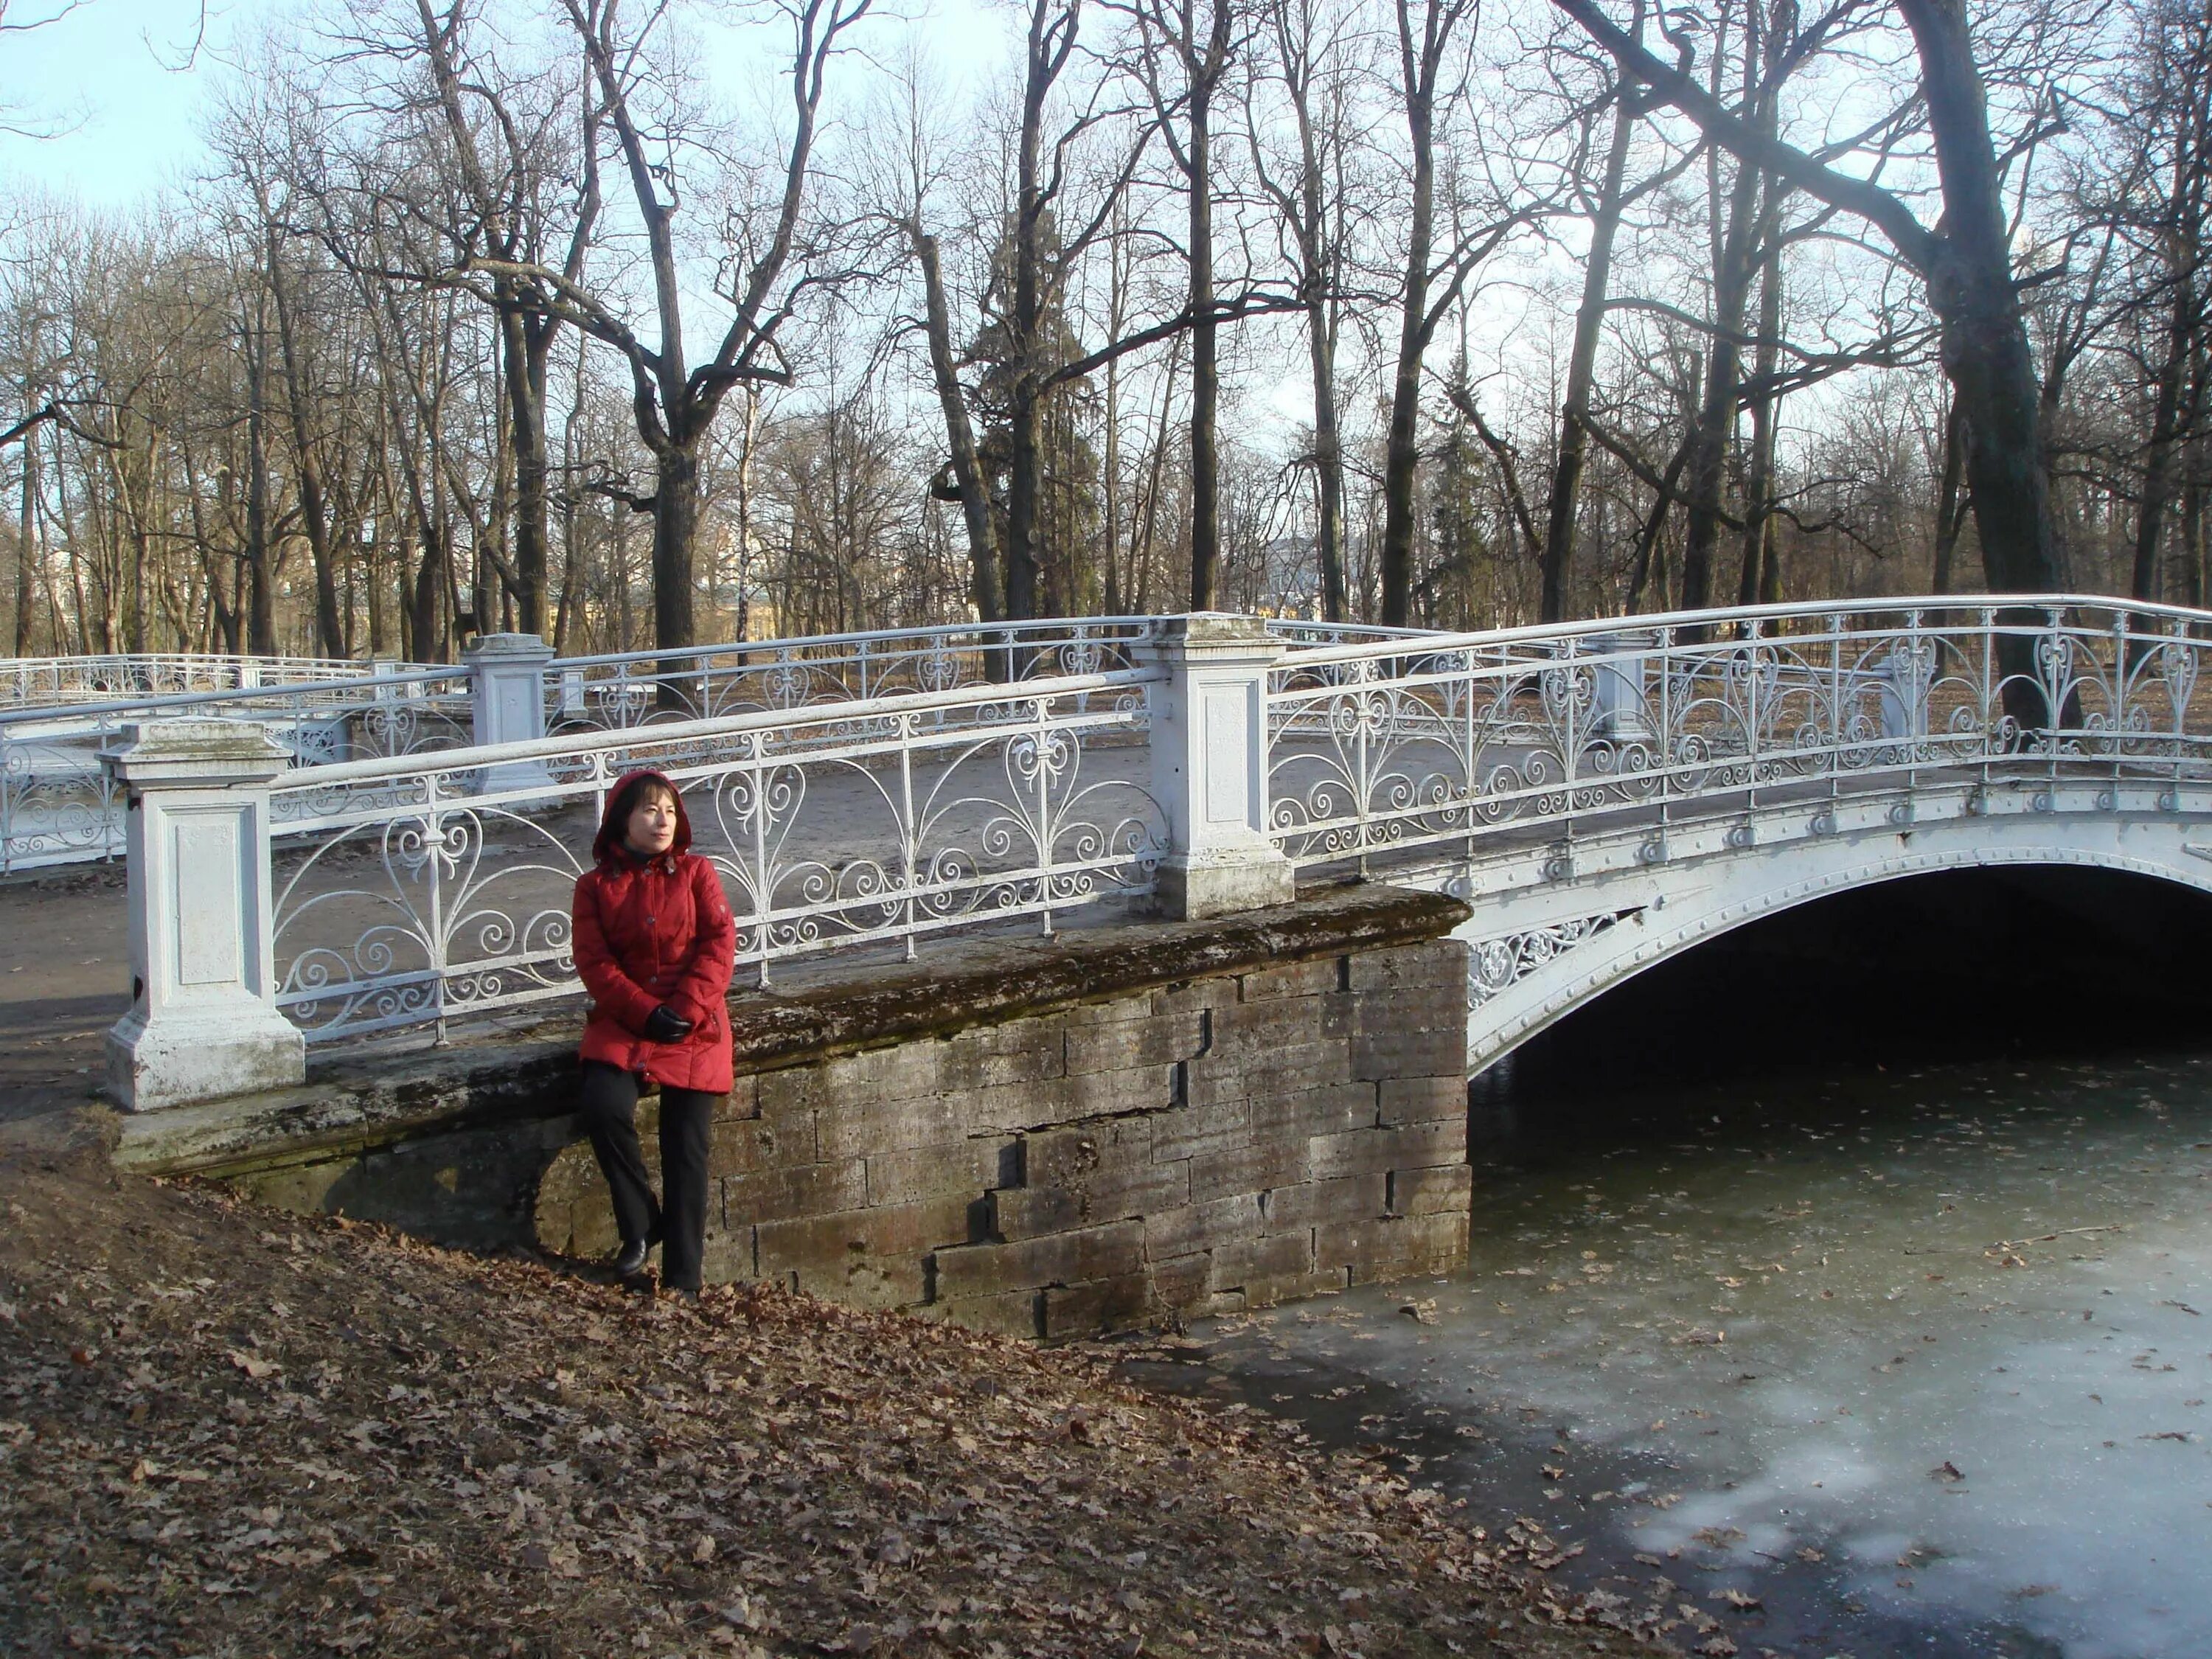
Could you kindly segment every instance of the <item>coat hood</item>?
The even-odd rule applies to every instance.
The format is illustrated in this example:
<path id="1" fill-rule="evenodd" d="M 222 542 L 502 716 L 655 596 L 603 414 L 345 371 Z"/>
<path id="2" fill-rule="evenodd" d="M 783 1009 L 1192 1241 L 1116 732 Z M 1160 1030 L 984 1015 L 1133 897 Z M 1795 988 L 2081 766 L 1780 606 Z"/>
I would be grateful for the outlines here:
<path id="1" fill-rule="evenodd" d="M 693 836 L 681 793 L 671 780 L 657 770 L 640 769 L 622 775 L 607 795 L 601 823 L 592 848 L 595 862 L 605 862 L 618 854 L 630 856 L 623 841 L 623 828 L 641 787 L 655 782 L 668 789 L 676 802 L 676 832 L 666 857 L 672 859 L 688 852 Z"/>

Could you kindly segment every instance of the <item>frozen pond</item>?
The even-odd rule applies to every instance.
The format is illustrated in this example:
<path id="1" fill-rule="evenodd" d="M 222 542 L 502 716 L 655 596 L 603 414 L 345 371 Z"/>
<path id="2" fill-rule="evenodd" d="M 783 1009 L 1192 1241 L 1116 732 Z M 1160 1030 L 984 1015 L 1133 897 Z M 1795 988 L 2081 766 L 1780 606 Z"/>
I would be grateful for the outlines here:
<path id="1" fill-rule="evenodd" d="M 2003 1062 L 1715 1085 L 1585 1107 L 1550 1106 L 1478 1170 L 1471 1265 L 1452 1279 L 1381 1287 L 1204 1327 L 1190 1364 L 1133 1365 L 1146 1380 L 1231 1395 L 1301 1419 L 1324 1440 L 1383 1445 L 1484 1515 L 1528 1516 L 1572 1554 L 1555 1575 L 1692 1651 L 1828 1655 L 2030 1655 L 2103 1659 L 2212 1655 L 2212 1055 L 2130 1060 Z"/>

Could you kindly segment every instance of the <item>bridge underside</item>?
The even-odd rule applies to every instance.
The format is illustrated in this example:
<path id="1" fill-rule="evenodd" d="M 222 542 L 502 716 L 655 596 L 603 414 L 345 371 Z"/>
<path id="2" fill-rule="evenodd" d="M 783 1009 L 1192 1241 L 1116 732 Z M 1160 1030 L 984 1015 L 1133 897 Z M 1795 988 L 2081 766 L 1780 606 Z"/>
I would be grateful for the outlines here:
<path id="1" fill-rule="evenodd" d="M 1560 841 L 1389 872 L 1392 882 L 1450 892 L 1474 905 L 1475 915 L 1457 932 L 1471 946 L 1468 1068 L 1473 1075 L 1562 1018 L 1633 976 L 1743 926 L 1835 894 L 1945 871 L 2061 866 L 2129 872 L 2212 894 L 2212 836 L 2196 802 L 2179 811 L 2171 792 L 2106 783 L 2033 781 L 1994 787 L 1962 780 L 1954 787 L 1924 781 L 1911 793 L 1742 803 L 1738 810 L 1683 822 L 1633 821 Z M 1948 940 L 1899 940 L 1899 950 L 1943 951 Z"/>

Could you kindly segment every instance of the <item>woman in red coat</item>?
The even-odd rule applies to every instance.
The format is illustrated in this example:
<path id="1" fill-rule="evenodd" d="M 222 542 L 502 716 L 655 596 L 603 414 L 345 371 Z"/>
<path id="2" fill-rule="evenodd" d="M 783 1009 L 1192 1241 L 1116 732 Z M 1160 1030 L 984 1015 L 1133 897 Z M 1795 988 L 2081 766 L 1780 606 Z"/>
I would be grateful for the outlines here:
<path id="1" fill-rule="evenodd" d="M 641 1271 L 652 1244 L 663 1243 L 663 1282 L 695 1295 L 700 1287 L 708 1192 L 708 1126 L 732 1081 L 732 1044 L 726 1001 L 736 941 L 733 918 L 712 863 L 689 851 L 691 834 L 680 796 L 667 777 L 641 770 L 623 776 L 610 794 L 593 848 L 596 864 L 576 882 L 572 909 L 574 962 L 592 1002 L 582 1043 L 581 1115 L 610 1187 L 621 1239 L 615 1270 L 626 1279 Z M 665 1200 L 656 1205 L 635 1127 L 635 1102 L 646 1084 L 660 1088 L 659 1141 Z"/>

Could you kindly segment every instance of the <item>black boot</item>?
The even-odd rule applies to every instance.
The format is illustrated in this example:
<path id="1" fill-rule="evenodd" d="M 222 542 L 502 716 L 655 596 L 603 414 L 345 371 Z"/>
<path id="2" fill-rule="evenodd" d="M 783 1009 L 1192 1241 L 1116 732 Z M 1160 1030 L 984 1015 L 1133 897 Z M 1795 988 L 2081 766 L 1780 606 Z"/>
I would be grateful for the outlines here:
<path id="1" fill-rule="evenodd" d="M 612 1262 L 612 1270 L 617 1278 L 626 1279 L 635 1278 L 644 1270 L 651 1244 L 650 1239 L 624 1240 Z"/>

